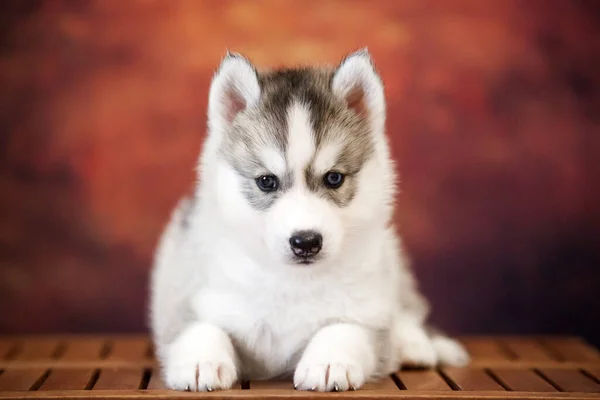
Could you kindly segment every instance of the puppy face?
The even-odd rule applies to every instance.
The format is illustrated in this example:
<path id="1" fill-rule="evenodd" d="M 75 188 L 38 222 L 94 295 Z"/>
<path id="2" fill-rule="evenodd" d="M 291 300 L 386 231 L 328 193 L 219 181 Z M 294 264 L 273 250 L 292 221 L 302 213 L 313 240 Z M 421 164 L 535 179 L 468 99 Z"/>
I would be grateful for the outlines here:
<path id="1" fill-rule="evenodd" d="M 350 246 L 360 245 L 361 232 L 367 233 L 369 226 L 389 218 L 394 185 L 384 133 L 385 108 L 382 86 L 366 51 L 349 55 L 336 69 L 287 69 L 258 73 L 248 60 L 238 55 L 227 55 L 213 81 L 209 102 L 209 134 L 216 139 L 217 166 L 211 189 L 216 196 L 220 214 L 236 232 L 236 236 L 253 254 L 281 265 L 306 266 L 337 260 Z"/>

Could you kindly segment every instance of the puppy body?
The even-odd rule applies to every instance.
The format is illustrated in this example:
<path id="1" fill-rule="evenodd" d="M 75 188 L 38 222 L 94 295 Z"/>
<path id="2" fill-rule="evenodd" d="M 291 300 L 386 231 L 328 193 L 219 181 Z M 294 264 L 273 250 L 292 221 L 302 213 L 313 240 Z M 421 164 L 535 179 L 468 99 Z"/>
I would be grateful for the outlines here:
<path id="1" fill-rule="evenodd" d="M 447 337 L 427 333 L 424 324 L 429 309 L 418 291 L 402 251 L 399 237 L 390 225 L 396 181 L 385 132 L 385 105 L 382 85 L 365 50 L 348 56 L 337 68 L 305 68 L 258 72 L 246 58 L 228 54 L 214 77 L 209 98 L 209 133 L 199 160 L 199 183 L 194 193 L 178 204 L 157 248 L 151 283 L 151 327 L 166 386 L 176 389 L 203 390 L 227 389 L 241 379 L 292 378 L 297 389 L 320 391 L 358 389 L 363 383 L 394 371 L 401 364 L 432 366 L 438 364 L 463 365 L 469 358 L 460 345 Z"/>

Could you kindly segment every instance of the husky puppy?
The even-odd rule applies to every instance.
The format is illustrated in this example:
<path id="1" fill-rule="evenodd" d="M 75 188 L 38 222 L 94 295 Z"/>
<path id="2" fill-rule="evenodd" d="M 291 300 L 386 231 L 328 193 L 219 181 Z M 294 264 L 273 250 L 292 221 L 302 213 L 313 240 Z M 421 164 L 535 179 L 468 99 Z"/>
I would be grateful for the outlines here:
<path id="1" fill-rule="evenodd" d="M 157 247 L 151 282 L 151 323 L 153 338 L 165 383 L 171 389 L 202 391 L 228 389 L 241 380 L 292 379 L 297 390 L 340 391 L 359 388 L 365 383 L 395 371 L 400 365 L 433 366 L 466 364 L 470 358 L 458 342 L 424 327 L 429 308 L 414 282 L 398 236 L 391 225 L 396 179 L 384 127 L 386 114 L 383 86 L 366 49 L 347 56 L 337 67 L 280 69 L 260 72 L 242 55 L 228 53 L 215 74 L 209 91 L 208 134 L 198 162 L 199 183 L 192 195 L 180 201 Z"/>

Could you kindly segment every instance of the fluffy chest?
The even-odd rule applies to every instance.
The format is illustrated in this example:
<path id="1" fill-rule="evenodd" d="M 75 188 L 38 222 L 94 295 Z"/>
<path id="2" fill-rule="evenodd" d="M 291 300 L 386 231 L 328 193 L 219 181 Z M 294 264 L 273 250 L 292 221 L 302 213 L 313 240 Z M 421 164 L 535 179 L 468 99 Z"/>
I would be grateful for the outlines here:
<path id="1" fill-rule="evenodd" d="M 199 319 L 209 322 L 221 327 L 229 333 L 237 346 L 243 362 L 253 378 L 269 378 L 285 372 L 294 364 L 309 340 L 318 329 L 329 323 L 342 321 L 359 323 L 371 326 L 385 326 L 391 314 L 388 299 L 378 288 L 375 279 L 371 283 L 363 281 L 359 284 L 315 282 L 308 283 L 267 281 L 261 280 L 243 282 L 215 281 L 199 290 L 193 298 L 193 307 Z"/>

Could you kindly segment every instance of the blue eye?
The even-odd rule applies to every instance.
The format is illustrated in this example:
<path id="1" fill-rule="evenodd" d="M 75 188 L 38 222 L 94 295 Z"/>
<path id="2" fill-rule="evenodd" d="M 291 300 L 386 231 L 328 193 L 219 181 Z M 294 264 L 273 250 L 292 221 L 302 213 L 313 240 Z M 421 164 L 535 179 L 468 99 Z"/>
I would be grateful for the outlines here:
<path id="1" fill-rule="evenodd" d="M 277 190 L 279 184 L 278 179 L 276 176 L 272 175 L 263 175 L 255 179 L 258 188 L 264 192 L 272 192 L 276 190 Z"/>
<path id="2" fill-rule="evenodd" d="M 330 171 L 324 175 L 324 182 L 325 186 L 332 189 L 336 189 L 338 188 L 343 184 L 345 176 L 341 173 L 333 171 Z"/>

